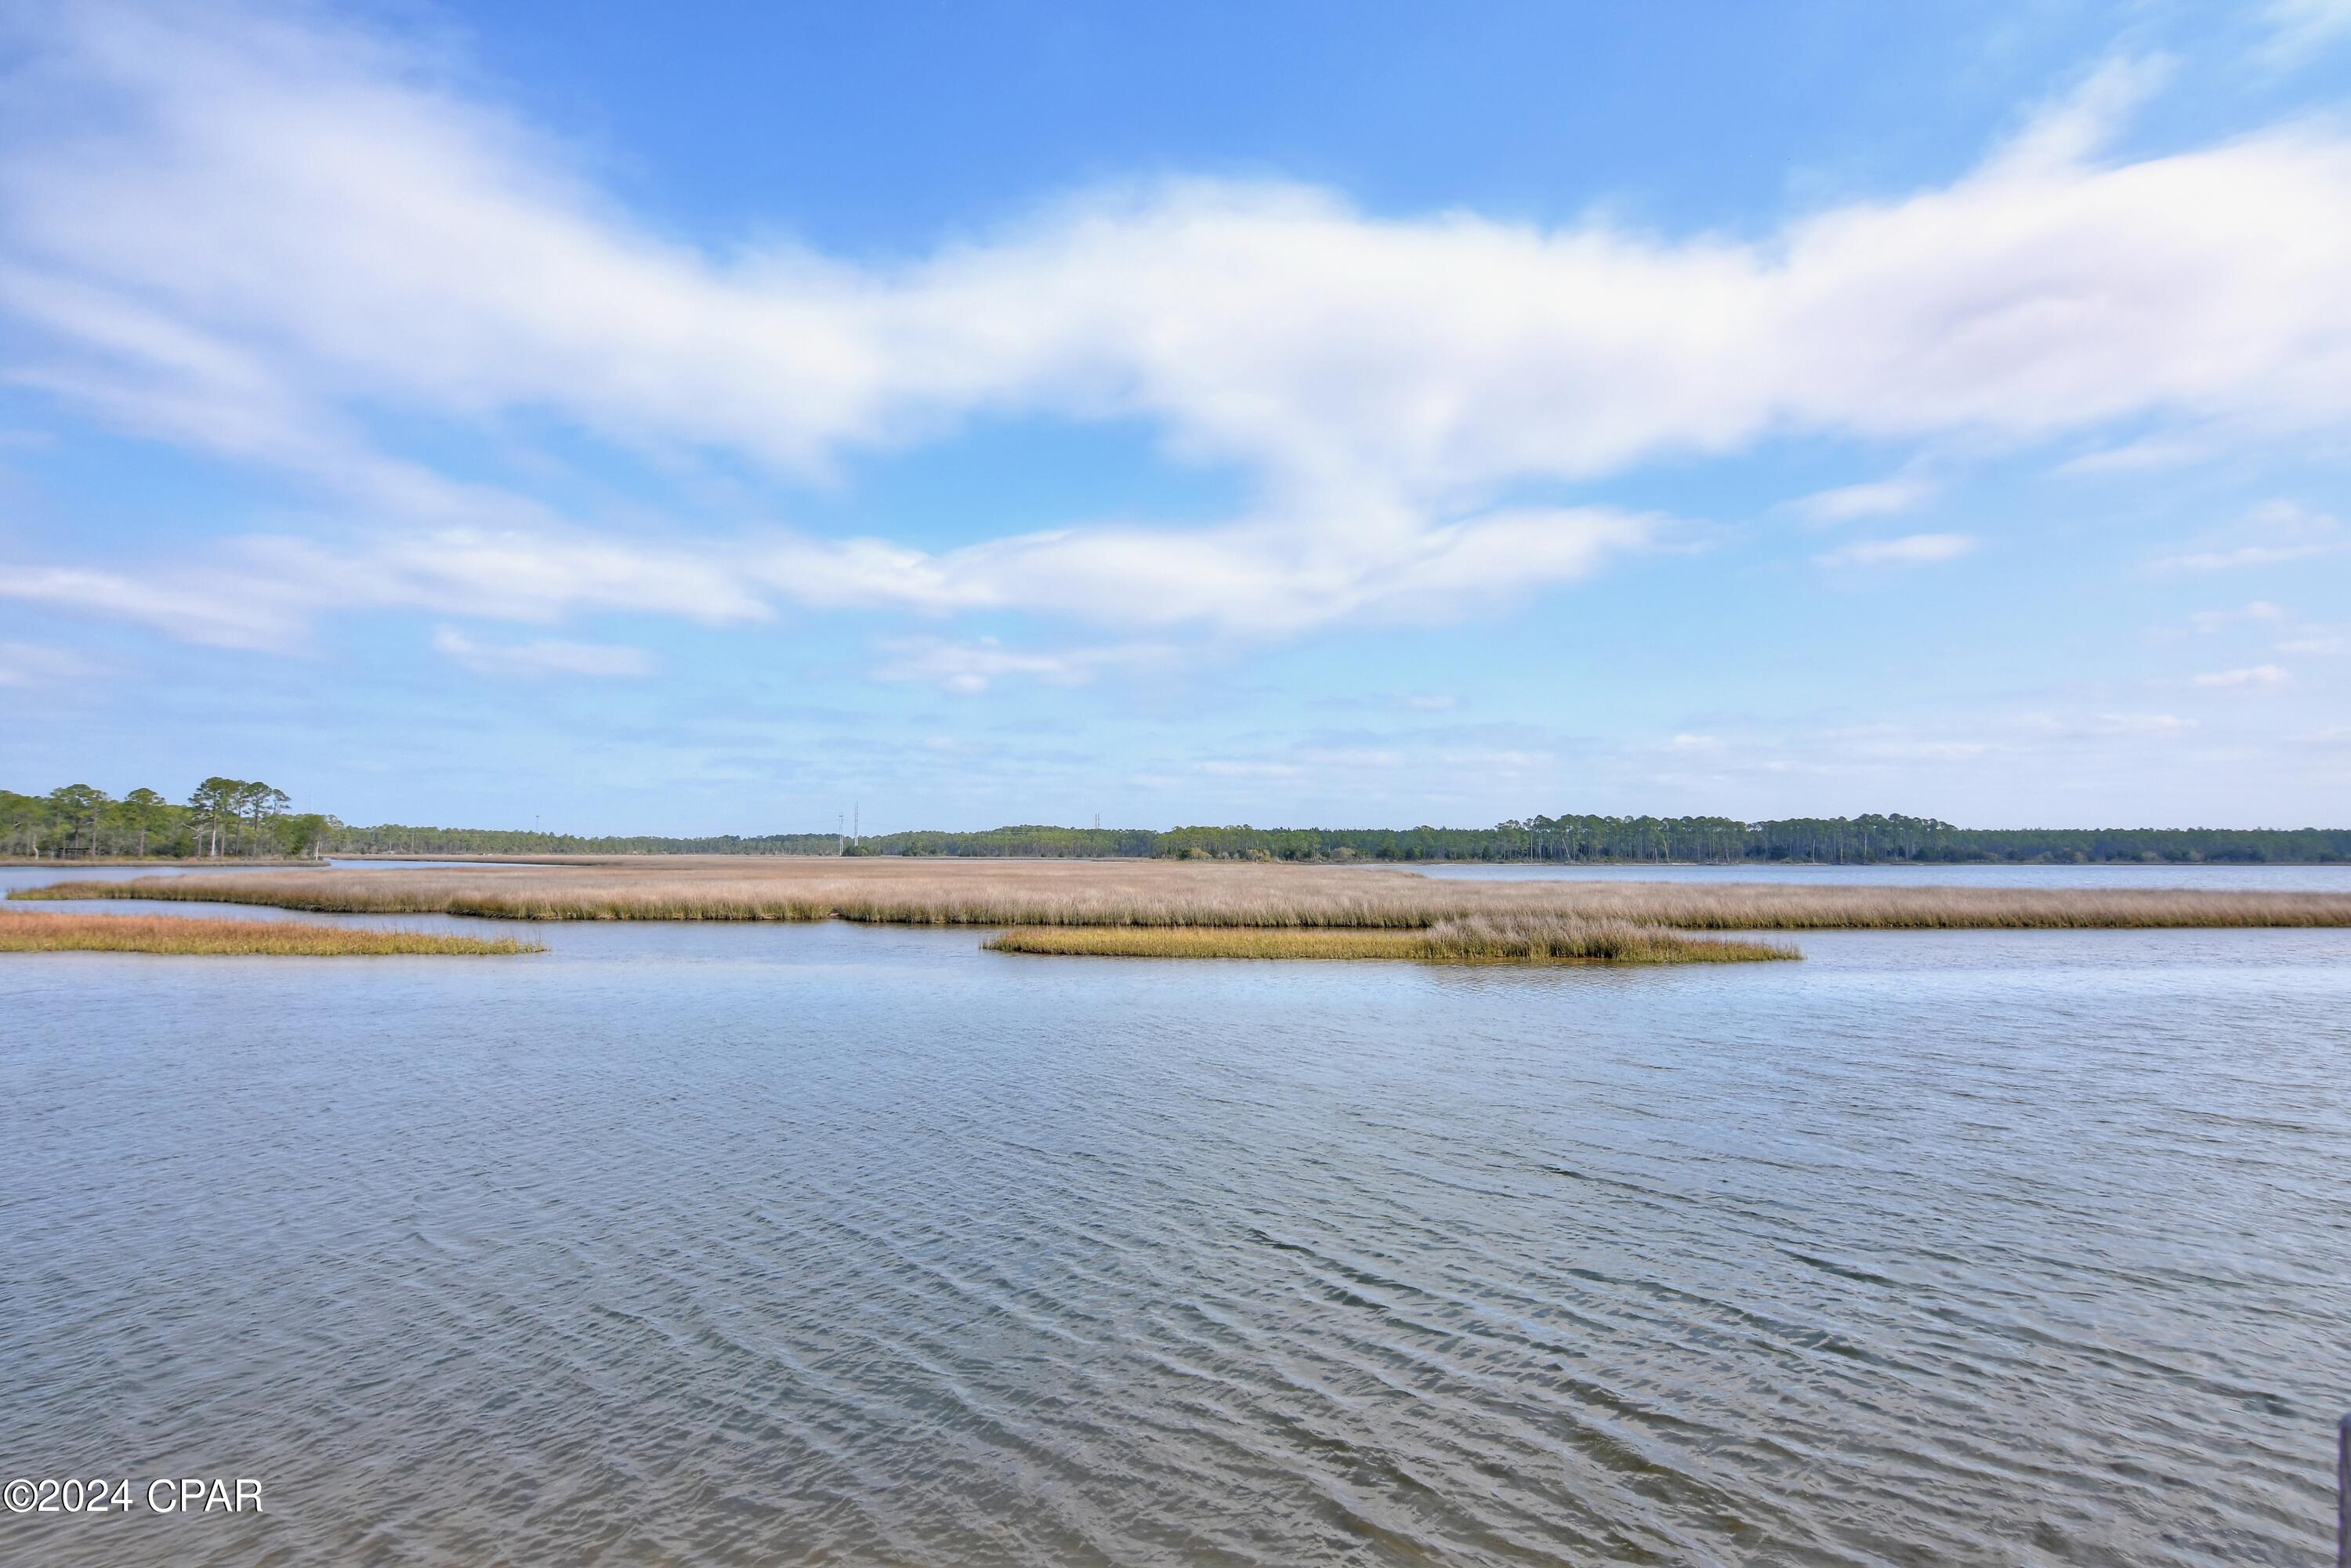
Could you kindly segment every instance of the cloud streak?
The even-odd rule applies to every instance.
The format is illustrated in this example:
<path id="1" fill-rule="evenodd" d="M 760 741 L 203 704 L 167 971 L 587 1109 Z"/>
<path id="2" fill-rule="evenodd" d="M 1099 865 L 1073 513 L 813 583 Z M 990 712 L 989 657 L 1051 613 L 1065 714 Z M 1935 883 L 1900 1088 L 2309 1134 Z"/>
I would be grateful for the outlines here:
<path id="1" fill-rule="evenodd" d="M 886 646 L 887 660 L 873 672 L 878 680 L 933 684 L 958 695 L 975 695 L 1007 678 L 1028 678 L 1056 685 L 1071 686 L 1086 684 L 1108 670 L 1161 664 L 1172 657 L 1168 649 L 1143 644 L 1038 652 L 1008 648 L 993 637 L 960 643 L 940 638 L 896 640 Z"/>
<path id="2" fill-rule="evenodd" d="M 2216 572 L 2290 563 L 2342 553 L 2351 548 L 2337 520 L 2290 500 L 2275 499 L 2255 507 L 2232 525 L 2199 540 L 2200 548 L 2189 548 L 2150 562 L 2149 570 L 2159 574 Z"/>
<path id="3" fill-rule="evenodd" d="M 651 674 L 653 661 L 644 650 L 628 646 L 556 640 L 538 640 L 518 643 L 483 642 L 446 625 L 437 628 L 431 643 L 434 651 L 475 673 L 486 675 L 531 679 L 551 676 L 634 678 Z"/>
<path id="4" fill-rule="evenodd" d="M 2285 685 L 2289 678 L 2288 672 L 2276 664 L 2266 664 L 2198 674 L 2192 677 L 2192 685 L 2202 689 L 2222 690 L 2274 688 Z"/>
<path id="5" fill-rule="evenodd" d="M 0 565 L 0 598 L 149 626 L 187 642 L 212 646 L 244 649 L 282 648 L 298 634 L 300 616 L 281 594 L 266 587 L 260 591 L 238 591 L 238 585 L 204 573 L 183 576 L 176 585 L 100 570 Z"/>
<path id="6" fill-rule="evenodd" d="M 1814 493 L 1792 503 L 1795 511 L 1816 522 L 1839 522 L 1865 517 L 1895 515 L 1914 509 L 1931 499 L 1938 488 L 1933 482 L 1915 476 L 1898 476 L 1888 479 L 1853 485 Z"/>
<path id="7" fill-rule="evenodd" d="M 97 672 L 88 662 L 63 649 L 23 642 L 0 640 L 0 688 L 30 689 L 68 685 L 91 677 Z"/>
<path id="8" fill-rule="evenodd" d="M 1815 556 L 1816 563 L 1832 569 L 1926 565 L 1949 561 L 1971 552 L 1979 542 L 1973 536 L 1952 533 L 1924 533 L 1898 538 L 1861 541 Z"/>

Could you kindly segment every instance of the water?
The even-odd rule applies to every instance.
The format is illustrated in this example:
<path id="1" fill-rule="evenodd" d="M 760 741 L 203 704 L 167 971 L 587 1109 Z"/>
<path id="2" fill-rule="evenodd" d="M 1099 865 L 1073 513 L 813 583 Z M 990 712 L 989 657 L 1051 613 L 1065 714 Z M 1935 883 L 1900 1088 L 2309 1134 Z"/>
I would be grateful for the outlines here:
<path id="1" fill-rule="evenodd" d="M 859 927 L 599 925 L 534 927 L 553 951 L 518 960 L 187 960 L 90 955 L 1 956 L 0 1399 L 7 1474 L 258 1477 L 264 1517 L 0 1519 L 0 1561 L 59 1563 L 312 1562 L 958 1563 L 2314 1563 L 2330 1547 L 2333 1423 L 2351 1395 L 2351 932 L 1806 934 L 1803 964 L 1620 972 L 1045 959 L 982 953 L 975 933 Z M 404 916 L 366 922 L 478 931 L 483 923 Z"/>

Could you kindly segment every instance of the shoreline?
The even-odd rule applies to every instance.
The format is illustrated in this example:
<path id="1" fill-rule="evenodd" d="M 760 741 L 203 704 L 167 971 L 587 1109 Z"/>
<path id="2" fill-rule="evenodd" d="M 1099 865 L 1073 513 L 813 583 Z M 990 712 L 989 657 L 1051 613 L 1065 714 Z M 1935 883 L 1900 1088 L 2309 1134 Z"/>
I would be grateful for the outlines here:
<path id="1" fill-rule="evenodd" d="M 1716 860 L 1430 858 L 1417 859 L 1189 859 L 1178 856 L 1071 856 L 760 854 L 701 852 L 486 853 L 420 852 L 337 852 L 318 862 L 241 862 L 320 865 L 340 861 L 394 863 L 430 861 L 468 865 L 636 865 L 669 863 L 745 864 L 854 863 L 998 865 L 1272 865 L 1334 870 L 1368 869 L 1416 871 L 1435 867 L 1497 867 L 1768 870 L 1777 869 L 1953 871 L 1998 867 L 2023 870 L 2079 870 L 2106 868 L 2142 870 L 2351 868 L 2351 860 L 2004 860 L 2001 859 L 1832 861 L 1788 859 Z M 147 863 L 176 866 L 183 862 L 44 862 L 38 864 Z"/>

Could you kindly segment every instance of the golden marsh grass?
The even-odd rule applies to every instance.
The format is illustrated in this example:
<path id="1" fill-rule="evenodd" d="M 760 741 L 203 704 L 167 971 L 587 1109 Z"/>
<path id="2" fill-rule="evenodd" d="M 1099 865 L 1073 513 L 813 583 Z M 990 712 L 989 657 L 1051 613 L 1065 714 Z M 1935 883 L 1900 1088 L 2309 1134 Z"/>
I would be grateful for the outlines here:
<path id="1" fill-rule="evenodd" d="M 1000 934 L 984 946 L 1012 953 L 1132 957 L 1275 959 L 1376 959 L 1434 962 L 1572 964 L 1719 963 L 1798 958 L 1797 950 L 1782 945 L 1720 938 L 1694 938 L 1661 928 L 1619 921 L 1534 917 L 1475 918 L 1446 920 L 1424 930 L 1109 925 L 1017 928 Z"/>
<path id="2" fill-rule="evenodd" d="M 324 912 L 450 914 L 526 920 L 842 920 L 924 925 L 1418 930 L 1462 918 L 1573 918 L 1712 931 L 2288 926 L 2351 926 L 2351 894 L 1718 882 L 1493 882 L 1427 878 L 1405 870 L 1159 861 L 1044 862 L 709 857 L 582 859 L 567 863 L 418 870 L 233 873 L 64 883 L 12 894 L 15 898 L 134 898 L 252 904 Z"/>
<path id="3" fill-rule="evenodd" d="M 500 956 L 545 951 L 542 946 L 508 939 L 483 939 L 421 933 L 353 928 L 289 921 L 189 918 L 94 914 L 61 914 L 0 911 L 0 952 L 89 951 L 194 956 Z"/>

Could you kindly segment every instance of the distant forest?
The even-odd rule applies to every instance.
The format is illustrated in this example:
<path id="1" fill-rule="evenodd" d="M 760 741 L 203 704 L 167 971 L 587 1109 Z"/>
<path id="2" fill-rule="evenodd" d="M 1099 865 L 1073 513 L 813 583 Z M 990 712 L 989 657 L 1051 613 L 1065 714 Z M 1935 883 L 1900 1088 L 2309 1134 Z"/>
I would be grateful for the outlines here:
<path id="1" fill-rule="evenodd" d="M 1741 821 L 1733 819 L 1590 816 L 1534 817 L 1479 829 L 1262 829 L 1246 826 L 1179 828 L 1166 831 L 1023 825 L 966 832 L 915 831 L 846 840 L 832 832 L 699 838 L 606 837 L 397 826 L 337 827 L 328 841 L 331 852 L 376 854 L 702 853 L 992 857 L 1169 857 L 1295 861 L 1439 862 L 1948 863 L 1951 862 L 2351 862 L 2351 830 L 1975 830 L 1928 819 L 1875 814 L 1850 818 Z"/>
<path id="2" fill-rule="evenodd" d="M 835 832 L 708 837 L 606 836 L 395 825 L 351 826 L 323 813 L 294 813 L 287 795 L 262 782 L 213 777 L 179 804 L 143 788 L 117 800 L 88 785 L 69 785 L 36 796 L 0 790 L 0 855 L 62 859 L 113 857 L 298 858 L 314 855 L 725 854 L 1092 858 L 1193 858 L 1315 862 L 1425 862 L 1947 863 L 2321 863 L 2351 862 L 2351 830 L 2107 829 L 1985 830 L 1898 815 L 1755 821 L 1698 817 L 1538 816 L 1478 829 L 1262 829 L 1246 826 L 1176 828 L 1171 831 L 1015 826 L 966 832 L 917 831 L 848 839 Z"/>

